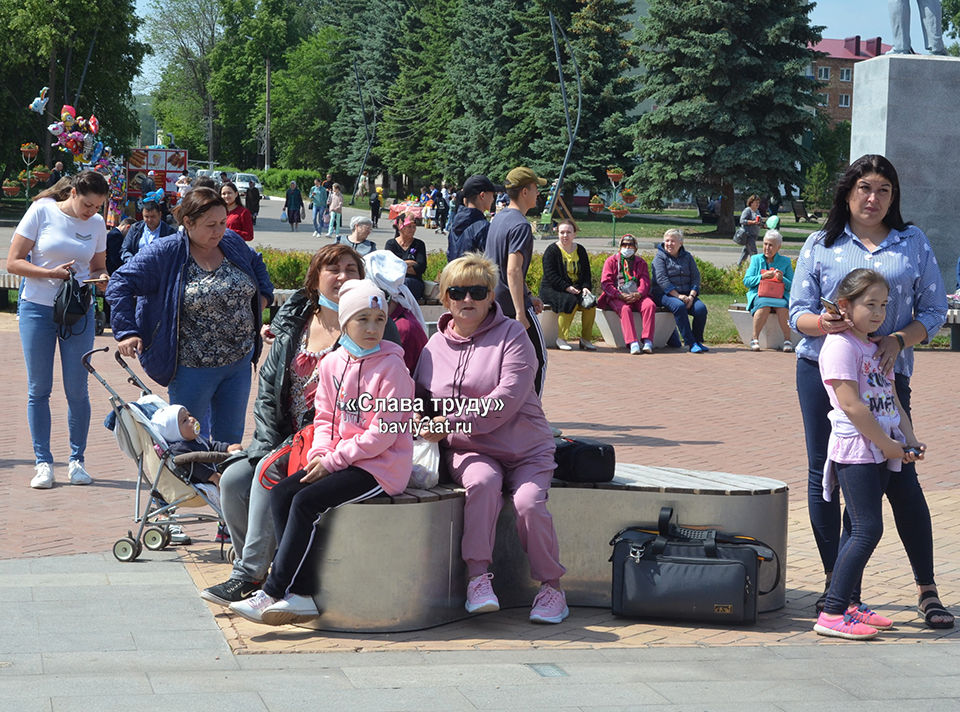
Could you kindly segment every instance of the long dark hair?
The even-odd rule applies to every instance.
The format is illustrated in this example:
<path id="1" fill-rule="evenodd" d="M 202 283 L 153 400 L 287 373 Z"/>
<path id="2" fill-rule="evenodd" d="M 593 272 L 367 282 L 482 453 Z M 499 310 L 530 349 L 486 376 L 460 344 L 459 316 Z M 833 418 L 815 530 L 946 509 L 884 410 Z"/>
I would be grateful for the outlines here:
<path id="1" fill-rule="evenodd" d="M 57 183 L 36 195 L 32 200 L 34 201 L 44 198 L 50 197 L 59 202 L 67 199 L 71 196 L 71 191 L 74 187 L 80 195 L 89 195 L 106 196 L 109 192 L 109 185 L 105 177 L 99 173 L 89 170 L 85 170 L 71 177 L 63 177 Z"/>
<path id="2" fill-rule="evenodd" d="M 838 182 L 834 202 L 823 229 L 825 246 L 830 247 L 844 231 L 850 216 L 848 201 L 849 194 L 861 177 L 871 174 L 878 174 L 889 180 L 892 186 L 893 194 L 890 206 L 882 222 L 890 229 L 904 230 L 910 223 L 904 221 L 900 212 L 900 185 L 897 173 L 892 163 L 882 155 L 874 154 L 867 154 L 853 162 Z"/>

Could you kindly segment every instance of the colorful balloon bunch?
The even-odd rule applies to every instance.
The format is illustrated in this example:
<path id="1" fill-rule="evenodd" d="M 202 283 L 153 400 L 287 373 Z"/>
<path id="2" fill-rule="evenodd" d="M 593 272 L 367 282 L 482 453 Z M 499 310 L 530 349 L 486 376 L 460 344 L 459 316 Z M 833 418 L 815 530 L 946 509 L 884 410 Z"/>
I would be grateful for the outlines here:
<path id="1" fill-rule="evenodd" d="M 90 164 L 96 167 L 102 167 L 109 159 L 111 148 L 105 146 L 96 137 L 99 131 L 99 122 L 96 116 L 92 115 L 87 119 L 81 116 L 77 117 L 75 107 L 68 105 L 63 105 L 61 112 L 61 121 L 48 125 L 48 130 L 57 140 L 52 146 L 57 147 L 62 147 L 72 154 L 75 160 L 80 159 L 82 163 Z"/>

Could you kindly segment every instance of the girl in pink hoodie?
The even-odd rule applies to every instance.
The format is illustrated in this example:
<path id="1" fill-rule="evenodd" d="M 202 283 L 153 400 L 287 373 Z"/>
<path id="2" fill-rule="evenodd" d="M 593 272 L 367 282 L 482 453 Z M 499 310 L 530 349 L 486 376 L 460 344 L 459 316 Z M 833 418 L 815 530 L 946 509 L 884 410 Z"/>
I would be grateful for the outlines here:
<path id="1" fill-rule="evenodd" d="M 251 621 L 275 625 L 307 621 L 320 615 L 313 599 L 313 571 L 300 571 L 311 550 L 315 530 L 327 511 L 381 494 L 398 494 L 406 488 L 412 468 L 412 436 L 406 422 L 411 415 L 395 406 L 413 401 L 414 387 L 399 346 L 382 339 L 387 317 L 385 296 L 371 281 L 350 279 L 340 289 L 338 316 L 342 332 L 339 348 L 320 362 L 315 402 L 316 410 L 314 438 L 306 469 L 281 481 L 270 491 L 271 505 L 279 544 L 268 578 L 252 598 L 231 604 L 230 609 Z"/>

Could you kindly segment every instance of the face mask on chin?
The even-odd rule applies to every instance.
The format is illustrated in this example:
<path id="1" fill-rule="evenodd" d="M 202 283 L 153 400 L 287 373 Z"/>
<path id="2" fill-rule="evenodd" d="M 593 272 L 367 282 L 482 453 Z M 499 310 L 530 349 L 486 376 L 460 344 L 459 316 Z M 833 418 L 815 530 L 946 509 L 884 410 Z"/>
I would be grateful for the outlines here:
<path id="1" fill-rule="evenodd" d="M 368 349 L 363 349 L 350 337 L 345 332 L 341 334 L 339 341 L 341 345 L 348 353 L 357 358 L 361 358 L 378 352 L 381 350 L 380 344 Z"/>

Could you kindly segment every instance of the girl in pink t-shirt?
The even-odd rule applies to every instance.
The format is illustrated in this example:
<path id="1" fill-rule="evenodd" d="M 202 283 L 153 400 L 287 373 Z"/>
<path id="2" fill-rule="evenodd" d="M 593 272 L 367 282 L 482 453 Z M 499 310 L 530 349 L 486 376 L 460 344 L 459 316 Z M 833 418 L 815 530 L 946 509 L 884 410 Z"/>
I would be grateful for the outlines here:
<path id="1" fill-rule="evenodd" d="M 926 447 L 916 439 L 911 424 L 896 395 L 893 370 L 883 374 L 875 357 L 877 346 L 869 337 L 884 324 L 889 288 L 883 276 L 873 270 L 855 269 L 840 282 L 836 297 L 837 305 L 848 326 L 845 332 L 827 335 L 820 353 L 819 362 L 821 376 L 833 408 L 829 415 L 832 427 L 824 470 L 824 496 L 828 501 L 838 481 L 843 493 L 851 523 L 850 535 L 844 534 L 824 607 L 813 630 L 822 635 L 850 639 L 866 639 L 893 625 L 892 621 L 877 614 L 858 601 L 863 570 L 882 534 L 882 500 L 891 472 L 899 472 L 901 463 L 922 459 Z"/>

